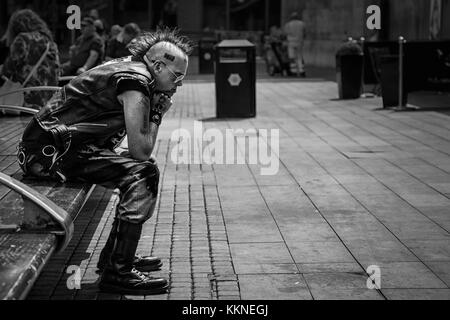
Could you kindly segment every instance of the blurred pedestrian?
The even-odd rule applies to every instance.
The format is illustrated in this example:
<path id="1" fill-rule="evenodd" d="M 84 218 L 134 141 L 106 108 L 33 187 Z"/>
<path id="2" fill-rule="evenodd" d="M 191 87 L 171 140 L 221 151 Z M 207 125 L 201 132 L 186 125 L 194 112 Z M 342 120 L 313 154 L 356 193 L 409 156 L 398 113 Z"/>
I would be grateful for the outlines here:
<path id="1" fill-rule="evenodd" d="M 141 30 L 136 23 L 128 23 L 123 29 L 119 35 L 115 38 L 111 39 L 108 43 L 106 57 L 106 61 L 127 56 L 131 54 L 127 47 L 130 42 L 134 39 L 140 34 Z"/>
<path id="2" fill-rule="evenodd" d="M 90 17 L 87 17 L 82 20 L 82 34 L 76 41 L 70 50 L 70 60 L 63 65 L 63 76 L 69 76 L 78 75 L 83 73 L 98 65 L 102 62 L 102 58 L 104 54 L 104 46 L 102 40 L 95 30 L 94 20 Z"/>
<path id="3" fill-rule="evenodd" d="M 97 35 L 98 34 L 102 41 L 102 45 L 104 49 L 103 54 L 101 58 L 101 61 L 104 61 L 105 57 L 105 54 L 108 40 L 108 36 L 106 33 L 105 29 L 105 25 L 103 21 L 99 19 L 98 19 L 94 21 L 94 24 Z"/>
<path id="4" fill-rule="evenodd" d="M 265 37 L 265 47 L 266 60 L 269 74 L 272 76 L 276 73 L 281 73 L 282 75 L 286 75 L 290 74 L 290 68 L 288 56 L 286 47 L 284 46 L 285 38 L 282 30 L 277 26 L 272 26 L 270 29 L 270 34 Z"/>
<path id="5" fill-rule="evenodd" d="M 300 19 L 298 12 L 293 12 L 291 16 L 289 21 L 285 24 L 284 29 L 287 39 L 288 54 L 291 64 L 291 72 L 296 73 L 298 76 L 305 77 L 306 75 L 304 67 L 303 49 L 304 45 L 304 41 L 306 33 L 305 23 Z"/>
<path id="6" fill-rule="evenodd" d="M 33 11 L 29 9 L 24 9 L 14 13 L 10 19 L 6 33 L 6 46 L 10 48 L 3 66 L 0 71 L 0 79 L 7 80 L 8 83 L 16 83 L 21 87 L 50 86 L 57 86 L 60 73 L 59 53 L 58 48 L 46 23 Z M 52 92 L 45 91 L 26 92 L 23 96 L 23 107 L 32 108 L 38 110 L 43 107 L 52 96 Z M 0 88 L 3 84 L 0 80 Z"/>
<path id="7" fill-rule="evenodd" d="M 5 36 L 0 39 L 0 66 L 2 66 L 5 60 L 8 55 L 9 50 L 6 44 L 6 33 Z M 1 69 L 0 71 L 1 73 Z"/>
<path id="8" fill-rule="evenodd" d="M 123 29 L 120 25 L 113 25 L 111 28 L 109 36 L 109 40 L 111 40 L 115 38 L 120 34 Z"/>

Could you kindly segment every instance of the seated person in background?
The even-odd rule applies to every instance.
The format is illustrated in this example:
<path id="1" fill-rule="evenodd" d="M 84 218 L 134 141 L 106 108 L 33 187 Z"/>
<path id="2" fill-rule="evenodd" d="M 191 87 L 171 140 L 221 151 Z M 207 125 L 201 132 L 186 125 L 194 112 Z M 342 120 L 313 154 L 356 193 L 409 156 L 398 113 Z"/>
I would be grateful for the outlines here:
<path id="1" fill-rule="evenodd" d="M 131 54 L 127 47 L 130 42 L 139 35 L 141 31 L 138 25 L 134 23 L 130 23 L 124 26 L 122 31 L 117 37 L 110 40 L 108 44 L 108 47 L 106 55 L 106 61 L 112 60 L 118 58 L 128 56 Z"/>
<path id="2" fill-rule="evenodd" d="M 109 40 L 111 40 L 115 38 L 122 32 L 123 28 L 119 25 L 114 25 L 111 27 Z"/>
<path id="3" fill-rule="evenodd" d="M 96 30 L 96 32 L 100 37 L 102 39 L 102 43 L 104 50 L 102 57 L 102 62 L 105 58 L 105 56 L 104 55 L 106 51 L 107 41 L 108 43 L 108 37 L 105 31 L 105 25 L 103 21 L 99 19 L 98 19 L 94 21 L 94 25 Z"/>
<path id="4" fill-rule="evenodd" d="M 0 74 L 1 72 L 1 68 L 5 60 L 8 55 L 9 50 L 7 46 L 6 45 L 6 33 L 5 36 L 0 39 Z"/>
<path id="5" fill-rule="evenodd" d="M 76 40 L 75 45 L 70 48 L 70 60 L 63 65 L 63 76 L 68 76 L 79 75 L 100 64 L 104 53 L 104 47 L 102 39 L 96 32 L 93 18 L 87 17 L 82 20 L 82 35 Z"/>
<path id="6" fill-rule="evenodd" d="M 25 87 L 46 86 L 57 86 L 60 72 L 59 53 L 58 48 L 46 23 L 32 10 L 27 9 L 20 10 L 13 14 L 9 22 L 5 38 L 9 51 L 3 66 L 0 70 L 0 88 L 3 84 L 3 80 L 6 78 L 15 83 L 25 84 Z M 23 107 L 32 108 L 38 110 L 43 107 L 52 96 L 54 92 L 48 91 L 25 92 Z M 33 69 L 37 64 L 42 59 L 35 72 L 30 74 Z"/>

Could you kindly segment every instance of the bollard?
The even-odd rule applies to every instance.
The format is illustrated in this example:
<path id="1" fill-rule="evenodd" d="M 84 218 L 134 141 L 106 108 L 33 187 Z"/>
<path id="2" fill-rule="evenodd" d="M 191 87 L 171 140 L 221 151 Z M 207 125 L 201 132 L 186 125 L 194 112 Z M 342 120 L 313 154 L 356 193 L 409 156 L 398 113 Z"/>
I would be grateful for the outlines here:
<path id="1" fill-rule="evenodd" d="M 398 89 L 399 96 L 398 105 L 398 109 L 404 109 L 403 100 L 403 78 L 404 58 L 404 43 L 407 41 L 401 35 L 399 38 L 399 91 Z"/>
<path id="2" fill-rule="evenodd" d="M 364 56 L 365 42 L 365 37 L 362 37 L 360 38 L 361 48 Z M 365 72 L 365 68 L 363 66 L 362 78 L 363 90 L 364 92 L 364 86 Z M 365 61 L 365 56 L 364 59 Z"/>
<path id="3" fill-rule="evenodd" d="M 365 92 L 365 82 L 364 84 L 365 76 L 365 63 L 366 62 L 364 62 L 362 75 L 362 88 L 363 94 L 362 92 L 361 98 L 373 98 L 376 96 L 372 93 Z M 365 37 L 361 37 L 360 39 L 361 47 L 363 53 L 364 55 L 365 54 L 365 41 L 366 41 Z M 364 56 L 364 61 L 365 61 L 366 58 L 365 55 Z"/>
<path id="4" fill-rule="evenodd" d="M 408 106 L 407 101 L 405 105 L 404 103 L 403 105 L 404 90 L 404 80 L 403 76 L 404 68 L 404 44 L 406 43 L 406 39 L 400 35 L 399 40 L 399 77 L 398 86 L 399 84 L 398 97 L 399 101 L 398 102 L 398 106 L 394 109 L 397 111 L 414 111 L 419 109 L 419 107 L 413 106 Z"/>

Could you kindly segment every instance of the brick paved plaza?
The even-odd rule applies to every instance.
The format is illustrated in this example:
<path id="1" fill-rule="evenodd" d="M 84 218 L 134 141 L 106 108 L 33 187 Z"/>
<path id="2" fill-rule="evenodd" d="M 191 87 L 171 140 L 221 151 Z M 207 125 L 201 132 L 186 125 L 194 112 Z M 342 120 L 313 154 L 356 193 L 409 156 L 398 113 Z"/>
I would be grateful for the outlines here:
<path id="1" fill-rule="evenodd" d="M 154 217 L 145 225 L 144 234 L 138 249 L 139 253 L 156 255 L 162 258 L 164 265 L 161 271 L 154 274 L 170 278 L 170 291 L 164 295 L 133 297 L 98 293 L 96 283 L 99 279 L 95 266 L 111 227 L 117 194 L 99 187 L 95 189 L 75 223 L 75 235 L 68 249 L 48 264 L 29 295 L 29 299 L 132 299 L 158 300 L 189 299 L 199 300 L 222 299 L 307 299 L 450 299 L 450 117 L 436 112 L 394 112 L 381 109 L 381 98 L 338 101 L 336 83 L 317 80 L 294 81 L 262 80 L 257 85 L 257 118 L 238 120 L 215 120 L 215 94 L 213 81 L 187 81 L 175 98 L 175 103 L 161 127 L 156 154 L 161 171 L 160 198 Z M 193 129 L 193 120 L 202 120 L 203 128 L 234 129 L 280 129 L 279 162 L 278 175 L 262 177 L 259 165 L 178 165 L 172 162 L 171 155 L 176 143 L 170 141 L 171 133 L 178 128 Z M 15 117 L 1 120 L 12 129 L 1 138 L 2 171 L 10 175 L 18 171 L 17 164 L 12 164 L 19 121 Z M 70 265 L 80 266 L 82 279 L 80 290 L 69 290 L 66 284 L 69 274 L 65 272 Z M 367 289 L 367 268 L 373 264 L 381 269 L 381 290 Z M 27 122 L 23 118 L 20 128 Z"/>

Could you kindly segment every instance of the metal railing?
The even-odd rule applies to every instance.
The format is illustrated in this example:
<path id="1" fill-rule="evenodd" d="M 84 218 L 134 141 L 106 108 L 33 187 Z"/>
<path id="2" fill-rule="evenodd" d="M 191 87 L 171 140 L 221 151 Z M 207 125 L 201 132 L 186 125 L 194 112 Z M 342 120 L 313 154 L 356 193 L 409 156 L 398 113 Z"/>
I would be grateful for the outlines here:
<path id="1" fill-rule="evenodd" d="M 57 253 L 63 251 L 69 243 L 74 233 L 74 227 L 72 219 L 68 213 L 47 198 L 23 183 L 5 174 L 0 172 L 0 184 L 4 185 L 8 188 L 11 189 L 19 194 L 25 199 L 30 200 L 37 208 L 35 209 L 40 209 L 48 215 L 57 224 L 60 229 L 56 231 L 52 230 L 48 232 L 57 235 L 58 244 L 56 249 Z"/>
<path id="2" fill-rule="evenodd" d="M 38 87 L 29 87 L 12 90 L 4 93 L 0 93 L 0 97 L 2 97 L 10 95 L 17 93 L 23 93 L 31 91 L 39 92 L 40 91 L 58 91 L 62 88 L 61 87 L 49 86 L 42 86 Z M 11 105 L 6 105 L 0 104 L 0 110 L 5 110 L 22 112 L 34 115 L 38 112 L 38 110 L 21 106 Z"/>

